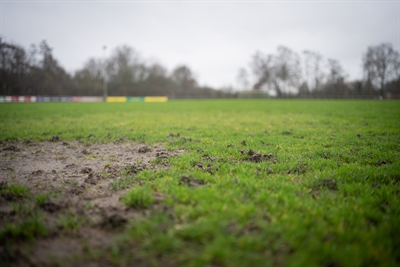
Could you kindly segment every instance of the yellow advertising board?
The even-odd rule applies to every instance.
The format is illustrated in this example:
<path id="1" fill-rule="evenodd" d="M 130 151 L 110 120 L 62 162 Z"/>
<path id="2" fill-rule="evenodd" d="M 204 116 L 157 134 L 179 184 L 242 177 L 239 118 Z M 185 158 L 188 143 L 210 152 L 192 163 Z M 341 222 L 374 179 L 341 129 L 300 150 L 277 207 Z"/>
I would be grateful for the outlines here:
<path id="1" fill-rule="evenodd" d="M 168 97 L 162 96 L 151 97 L 149 96 L 150 97 L 145 97 L 144 100 L 146 102 L 166 102 L 168 101 Z"/>
<path id="2" fill-rule="evenodd" d="M 119 96 L 117 97 L 107 97 L 106 102 L 125 102 L 128 100 L 126 99 L 128 98 Z"/>

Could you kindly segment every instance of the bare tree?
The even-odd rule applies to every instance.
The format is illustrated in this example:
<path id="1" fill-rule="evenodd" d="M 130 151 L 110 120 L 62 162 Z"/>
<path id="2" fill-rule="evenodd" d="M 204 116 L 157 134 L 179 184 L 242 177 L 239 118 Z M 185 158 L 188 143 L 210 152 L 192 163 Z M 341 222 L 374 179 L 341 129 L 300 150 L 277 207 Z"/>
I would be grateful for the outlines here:
<path id="1" fill-rule="evenodd" d="M 344 77 L 348 75 L 346 75 L 339 61 L 334 59 L 328 59 L 328 62 L 327 62 L 329 73 L 327 77 L 328 82 L 335 83 L 340 79 L 346 78 Z"/>
<path id="2" fill-rule="evenodd" d="M 186 65 L 182 65 L 177 67 L 172 71 L 171 78 L 177 85 L 178 87 L 178 92 L 183 93 L 197 87 L 197 83 L 192 72 L 189 67 L 185 66 Z"/>
<path id="3" fill-rule="evenodd" d="M 107 73 L 111 80 L 115 83 L 126 85 L 134 81 L 135 75 L 133 66 L 137 66 L 140 65 L 139 60 L 139 56 L 137 52 L 132 48 L 126 45 L 116 47 L 107 62 Z"/>
<path id="4" fill-rule="evenodd" d="M 279 46 L 277 55 L 265 55 L 258 51 L 252 56 L 251 68 L 257 82 L 253 85 L 253 89 L 263 89 L 267 86 L 267 90 L 273 89 L 278 97 L 291 91 L 297 90 L 300 84 L 301 74 L 300 58 L 295 52 L 284 46 Z"/>
<path id="5" fill-rule="evenodd" d="M 252 60 L 250 64 L 253 74 L 255 77 L 256 81 L 253 86 L 253 89 L 262 89 L 264 85 L 268 85 L 271 81 L 272 75 L 273 75 L 272 62 L 272 56 L 270 55 L 264 55 L 259 51 L 258 51 L 252 56 Z"/>
<path id="6" fill-rule="evenodd" d="M 289 91 L 296 91 L 300 85 L 301 75 L 301 71 L 300 58 L 297 53 L 288 48 L 283 46 L 278 46 L 278 54 L 274 58 L 274 81 L 275 89 L 278 95 L 279 96 L 283 94 L 289 93 Z"/>
<path id="7" fill-rule="evenodd" d="M 367 83 L 370 82 L 375 87 L 379 88 L 381 97 L 384 97 L 384 93 L 385 85 L 389 80 L 396 78 L 398 71 L 398 52 L 395 51 L 390 43 L 383 43 L 377 46 L 372 46 L 368 47 L 367 52 L 363 56 L 363 67 L 365 75 L 366 75 Z"/>
<path id="8" fill-rule="evenodd" d="M 305 66 L 305 70 L 306 76 L 305 76 L 308 86 L 311 90 L 319 91 L 323 82 L 324 74 L 322 69 L 322 65 L 323 59 L 322 55 L 317 52 L 315 52 L 306 50 L 304 51 L 303 51 Z"/>
<path id="9" fill-rule="evenodd" d="M 103 78 L 103 63 L 101 59 L 91 58 L 89 60 L 84 63 L 84 69 L 86 69 L 94 79 L 97 79 L 101 81 Z"/>
<path id="10" fill-rule="evenodd" d="M 137 84 L 138 89 L 141 95 L 165 95 L 169 93 L 173 88 L 173 84 L 171 80 L 167 76 L 167 72 L 166 68 L 161 65 L 157 63 L 154 63 L 142 69 L 146 72 L 147 79 L 143 80 Z"/>
<path id="11" fill-rule="evenodd" d="M 246 90 L 248 89 L 250 84 L 249 79 L 249 75 L 246 69 L 244 68 L 240 68 L 237 75 L 237 79 L 236 77 L 238 83 L 241 87 L 242 90 Z"/>
<path id="12" fill-rule="evenodd" d="M 87 95 L 100 96 L 103 91 L 103 68 L 104 68 L 102 60 L 94 58 L 90 58 L 84 63 L 84 67 L 80 70 L 76 71 L 73 79 L 74 83 L 74 89 L 72 94 L 77 95 L 82 94 Z"/>
<path id="13" fill-rule="evenodd" d="M 39 61 L 39 65 L 40 69 L 34 67 L 33 74 L 34 76 L 38 77 L 36 85 L 37 90 L 36 91 L 37 94 L 60 95 L 64 93 L 70 81 L 70 78 L 66 71 L 60 66 L 58 62 L 53 56 L 52 51 L 53 50 L 44 39 L 39 45 L 39 55 L 41 55 L 41 60 Z"/>
<path id="14" fill-rule="evenodd" d="M 327 62 L 328 72 L 326 82 L 324 85 L 324 93 L 328 94 L 329 95 L 343 95 L 347 93 L 348 89 L 344 81 L 347 75 L 343 69 L 339 61 L 334 59 L 328 59 Z"/>

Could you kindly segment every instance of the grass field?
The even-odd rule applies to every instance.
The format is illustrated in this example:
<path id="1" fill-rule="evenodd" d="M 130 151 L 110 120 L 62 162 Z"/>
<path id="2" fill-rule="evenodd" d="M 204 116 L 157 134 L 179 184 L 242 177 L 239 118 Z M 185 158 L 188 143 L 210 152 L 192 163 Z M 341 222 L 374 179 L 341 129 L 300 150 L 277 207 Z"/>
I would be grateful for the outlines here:
<path id="1" fill-rule="evenodd" d="M 127 189 L 119 203 L 140 213 L 117 229 L 111 229 L 113 242 L 99 249 L 89 249 L 66 262 L 105 262 L 116 265 L 157 266 L 400 266 L 400 103 L 392 101 L 226 100 L 203 101 L 173 101 L 166 103 L 80 103 L 0 104 L 0 139 L 8 142 L 25 140 L 46 141 L 57 135 L 60 141 L 80 140 L 86 144 L 135 141 L 151 146 L 161 143 L 171 150 L 185 150 L 179 156 L 162 159 L 170 167 L 133 173 L 129 171 L 122 172 L 119 180 L 110 182 L 109 192 Z M 39 220 L 42 210 L 33 206 L 27 216 L 11 220 L 0 227 L 0 245 L 3 249 L 3 259 L 12 262 L 13 258 L 11 247 L 47 238 L 52 227 Z M 30 194 L 26 188 L 16 185 L 7 185 L 0 189 L 1 196 L 9 202 L 17 214 L 25 214 L 23 204 L 14 205 L 11 195 L 25 196 L 30 202 L 42 203 L 47 196 Z M 85 226 L 86 219 L 70 212 L 59 219 L 64 229 L 76 230 Z M 55 259 L 55 263 L 62 265 L 64 261 Z"/>

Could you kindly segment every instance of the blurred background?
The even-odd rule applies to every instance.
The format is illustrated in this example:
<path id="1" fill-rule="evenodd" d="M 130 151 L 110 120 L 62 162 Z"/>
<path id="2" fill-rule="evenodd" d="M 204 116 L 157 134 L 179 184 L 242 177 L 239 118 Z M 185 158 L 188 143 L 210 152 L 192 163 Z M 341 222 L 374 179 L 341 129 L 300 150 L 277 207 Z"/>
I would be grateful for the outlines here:
<path id="1" fill-rule="evenodd" d="M 21 2 L 1 1 L 0 50 L 0 96 L 166 96 L 170 99 L 199 98 L 252 98 L 256 97 L 305 98 L 399 98 L 400 84 L 400 6 L 398 1 L 378 2 L 353 1 L 349 2 L 317 1 L 307 2 L 298 1 L 282 2 L 231 2 L 225 1 L 189 2 L 115 2 L 88 1 L 80 2 L 67 0 L 47 2 L 25 1 Z"/>

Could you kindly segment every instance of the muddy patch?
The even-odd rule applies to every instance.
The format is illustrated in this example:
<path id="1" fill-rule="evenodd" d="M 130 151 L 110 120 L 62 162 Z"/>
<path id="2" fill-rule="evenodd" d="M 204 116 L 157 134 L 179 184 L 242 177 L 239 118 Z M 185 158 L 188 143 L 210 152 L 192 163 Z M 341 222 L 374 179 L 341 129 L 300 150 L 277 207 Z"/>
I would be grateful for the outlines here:
<path id="1" fill-rule="evenodd" d="M 63 192 L 68 190 L 63 189 L 83 186 L 85 188 L 89 185 L 98 185 L 97 187 L 107 188 L 111 180 L 119 179 L 121 170 L 135 166 L 140 162 L 140 166 L 132 172 L 136 173 L 144 169 L 156 169 L 161 167 L 154 163 L 154 159 L 166 159 L 183 151 L 172 152 L 167 150 L 160 145 L 156 145 L 152 148 L 148 146 L 130 143 L 116 144 L 96 144 L 86 145 L 77 141 L 59 143 L 61 142 L 50 142 L 32 143 L 17 142 L 11 143 L 3 142 L 0 149 L 0 182 L 5 182 L 27 186 L 34 193 L 47 192 L 56 188 Z"/>
<path id="2" fill-rule="evenodd" d="M 240 151 L 241 155 L 245 155 L 246 157 L 245 159 L 252 162 L 259 163 L 264 161 L 272 164 L 276 164 L 278 161 L 278 159 L 276 155 L 271 153 L 267 154 L 263 154 L 258 152 L 256 152 L 251 149 L 249 149 L 246 154 L 245 150 L 242 150 Z"/>
<path id="3" fill-rule="evenodd" d="M 84 255 L 85 251 L 111 245 L 117 234 L 124 228 L 128 221 L 138 216 L 143 216 L 140 211 L 128 208 L 119 200 L 126 190 L 112 190 L 110 184 L 126 177 L 126 175 L 133 176 L 144 170 L 155 170 L 167 167 L 166 160 L 184 151 L 169 151 L 161 145 L 149 146 L 126 142 L 116 142 L 109 144 L 87 144 L 77 141 L 60 142 L 55 135 L 49 141 L 43 142 L 0 142 L 0 260 L 12 266 L 24 265 L 22 261 L 31 265 L 44 266 L 63 259 L 67 260 L 80 255 Z M 196 186 L 198 181 L 186 181 L 189 186 Z"/>

